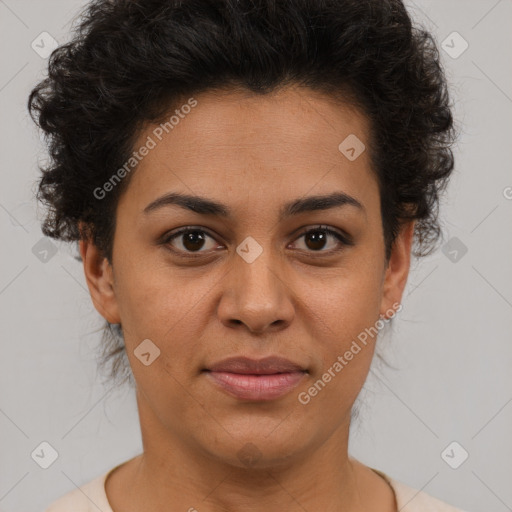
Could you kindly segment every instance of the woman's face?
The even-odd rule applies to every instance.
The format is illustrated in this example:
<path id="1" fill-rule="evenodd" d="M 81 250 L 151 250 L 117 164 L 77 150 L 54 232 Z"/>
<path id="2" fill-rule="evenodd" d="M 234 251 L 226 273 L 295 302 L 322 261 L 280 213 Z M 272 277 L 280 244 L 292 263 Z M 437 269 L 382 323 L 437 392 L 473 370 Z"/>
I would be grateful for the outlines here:
<path id="1" fill-rule="evenodd" d="M 368 373 L 377 337 L 367 332 L 400 301 L 409 268 L 412 224 L 402 231 L 386 266 L 378 185 L 370 169 L 369 155 L 356 139 L 367 145 L 368 125 L 361 113 L 307 89 L 289 88 L 274 95 L 254 96 L 243 92 L 205 93 L 195 96 L 196 106 L 179 110 L 179 122 L 167 133 L 156 125 L 148 126 L 134 147 L 153 146 L 141 160 L 118 204 L 112 267 L 100 260 L 93 244 L 80 243 L 86 275 L 96 309 L 110 322 L 122 324 L 127 352 L 137 385 L 137 397 L 145 450 L 158 438 L 160 448 L 177 444 L 192 452 L 239 466 L 251 464 L 263 467 L 288 462 L 348 437 L 350 411 Z M 277 355 L 296 363 L 302 370 L 293 387 L 257 392 L 222 388 L 207 369 L 227 358 L 244 356 L 255 360 Z M 221 205 L 225 214 L 209 207 L 193 209 L 170 201 L 148 206 L 170 193 L 192 196 Z M 349 201 L 319 201 L 334 194 L 350 196 Z M 169 236 L 185 226 L 197 230 L 188 235 Z M 348 244 L 318 226 L 340 234 Z M 272 387 L 276 376 L 261 381 Z"/>

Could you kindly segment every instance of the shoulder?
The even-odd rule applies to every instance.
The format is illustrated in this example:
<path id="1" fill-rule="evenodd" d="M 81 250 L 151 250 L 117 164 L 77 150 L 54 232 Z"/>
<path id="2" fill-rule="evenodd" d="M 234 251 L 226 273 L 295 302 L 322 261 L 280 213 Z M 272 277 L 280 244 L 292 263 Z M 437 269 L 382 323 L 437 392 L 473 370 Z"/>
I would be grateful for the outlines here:
<path id="1" fill-rule="evenodd" d="M 96 512 L 100 510 L 103 512 L 112 512 L 106 497 L 104 484 L 107 476 L 112 470 L 65 494 L 48 506 L 44 512 Z"/>
<path id="2" fill-rule="evenodd" d="M 466 512 L 461 509 L 455 507 L 429 495 L 422 491 L 413 488 L 399 481 L 394 479 L 382 472 L 372 468 L 376 472 L 384 478 L 390 485 L 394 491 L 397 503 L 397 507 L 400 512 Z"/>

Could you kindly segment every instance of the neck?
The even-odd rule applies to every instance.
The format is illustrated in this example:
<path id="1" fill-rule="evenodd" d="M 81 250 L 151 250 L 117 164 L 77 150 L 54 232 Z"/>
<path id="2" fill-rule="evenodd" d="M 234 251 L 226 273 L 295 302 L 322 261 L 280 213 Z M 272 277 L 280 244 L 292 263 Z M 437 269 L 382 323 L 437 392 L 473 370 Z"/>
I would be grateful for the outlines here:
<path id="1" fill-rule="evenodd" d="M 363 466 L 347 455 L 350 418 L 320 446 L 315 446 L 285 459 L 273 457 L 271 453 L 261 453 L 257 464 L 249 464 L 239 457 L 221 457 L 197 448 L 197 443 L 190 443 L 179 433 L 171 432 L 162 425 L 147 405 L 139 401 L 139 414 L 141 421 L 144 450 L 142 454 L 126 463 L 118 469 L 117 484 L 114 476 L 106 486 L 107 493 L 114 512 L 130 512 L 143 509 L 149 509 L 158 512 L 168 511 L 171 503 L 173 510 L 208 512 L 237 512 L 241 510 L 248 512 L 270 512 L 316 510 L 331 512 L 359 512 L 368 509 L 368 474 L 362 471 Z M 264 447 L 264 441 L 259 441 L 260 446 Z"/>

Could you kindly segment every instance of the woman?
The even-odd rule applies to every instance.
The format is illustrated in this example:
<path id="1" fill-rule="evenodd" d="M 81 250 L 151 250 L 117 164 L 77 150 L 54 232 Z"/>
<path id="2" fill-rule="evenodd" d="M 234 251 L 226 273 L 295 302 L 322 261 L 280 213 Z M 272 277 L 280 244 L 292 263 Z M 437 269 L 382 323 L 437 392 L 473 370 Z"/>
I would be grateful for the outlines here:
<path id="1" fill-rule="evenodd" d="M 74 39 L 51 54 L 48 78 L 33 89 L 29 101 L 30 114 L 48 136 L 52 159 L 39 182 L 39 198 L 50 208 L 42 229 L 46 235 L 78 243 L 93 304 L 106 321 L 105 344 L 116 378 L 127 360 L 134 378 L 144 451 L 50 505 L 48 512 L 99 510 L 104 512 L 260 510 L 373 512 L 458 510 L 353 459 L 347 452 L 352 408 L 369 372 L 379 330 L 398 313 L 412 254 L 418 258 L 432 251 L 440 233 L 437 218 L 438 197 L 453 170 L 453 124 L 446 84 L 435 44 L 428 33 L 413 26 L 401 0 L 285 0 L 187 0 L 95 0 L 88 5 Z"/>

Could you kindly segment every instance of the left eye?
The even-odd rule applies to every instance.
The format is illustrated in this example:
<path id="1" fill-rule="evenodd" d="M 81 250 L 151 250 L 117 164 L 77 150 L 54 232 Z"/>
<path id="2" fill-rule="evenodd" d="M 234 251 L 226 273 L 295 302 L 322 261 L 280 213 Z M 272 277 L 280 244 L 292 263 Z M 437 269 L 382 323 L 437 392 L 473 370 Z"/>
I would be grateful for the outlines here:
<path id="1" fill-rule="evenodd" d="M 298 239 L 304 238 L 304 243 L 306 250 L 309 249 L 315 252 L 329 252 L 336 251 L 336 245 L 351 245 L 349 241 L 342 234 L 327 227 L 320 226 L 316 228 L 307 230 L 299 235 Z M 324 250 L 329 238 L 337 240 L 334 246 L 335 247 Z"/>
<path id="2" fill-rule="evenodd" d="M 211 235 L 202 229 L 201 228 L 184 228 L 167 236 L 161 243 L 173 246 L 176 251 L 190 254 L 194 253 L 205 252 L 219 246 Z M 338 245 L 352 245 L 350 241 L 340 233 L 327 227 L 321 226 L 301 232 L 296 240 L 304 239 L 304 249 L 300 247 L 298 249 L 314 252 L 332 252 L 340 249 L 335 247 Z M 335 243 L 330 245 L 333 247 L 325 249 L 329 239 L 335 239 Z M 212 241 L 209 248 L 207 242 L 208 238 Z M 175 239 L 178 243 L 174 244 Z"/>

